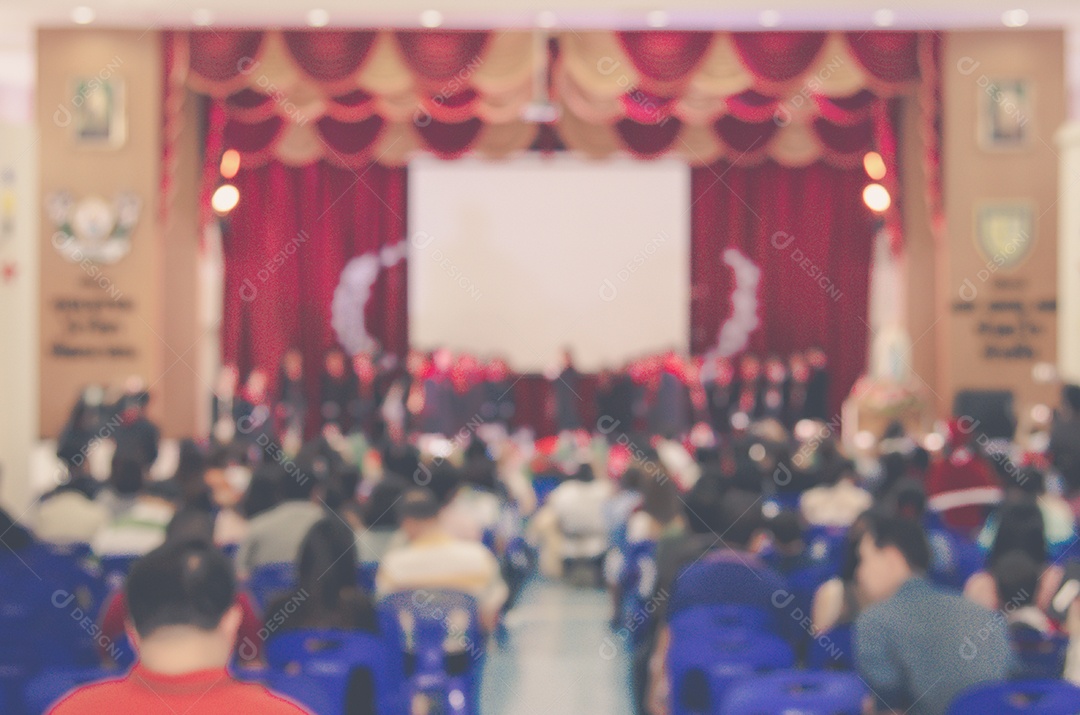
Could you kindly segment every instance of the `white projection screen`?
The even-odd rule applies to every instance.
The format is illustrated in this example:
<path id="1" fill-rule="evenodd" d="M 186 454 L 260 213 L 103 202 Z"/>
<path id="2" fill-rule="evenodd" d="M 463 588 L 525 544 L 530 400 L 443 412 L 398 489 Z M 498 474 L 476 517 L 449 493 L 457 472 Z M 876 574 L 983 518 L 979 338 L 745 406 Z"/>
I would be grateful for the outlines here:
<path id="1" fill-rule="evenodd" d="M 538 372 L 551 368 L 564 346 L 572 349 L 577 367 L 587 372 L 617 366 L 634 357 L 670 348 L 686 350 L 689 342 L 689 168 L 678 160 L 637 161 L 630 159 L 590 161 L 573 157 L 531 155 L 505 161 L 416 159 L 409 164 L 408 206 L 409 244 L 408 293 L 411 346 L 426 350 L 441 346 L 486 357 L 503 356 L 515 371 Z"/>

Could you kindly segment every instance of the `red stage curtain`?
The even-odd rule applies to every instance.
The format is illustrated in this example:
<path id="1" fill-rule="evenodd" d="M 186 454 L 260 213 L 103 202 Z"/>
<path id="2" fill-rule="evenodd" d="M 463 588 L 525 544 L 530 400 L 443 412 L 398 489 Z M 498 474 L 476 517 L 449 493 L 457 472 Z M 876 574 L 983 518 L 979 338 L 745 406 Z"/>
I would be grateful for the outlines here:
<path id="1" fill-rule="evenodd" d="M 764 83 L 782 83 L 793 79 L 805 71 L 817 56 L 825 42 L 827 34 L 819 32 L 744 32 L 733 34 L 734 42 L 744 66 L 752 72 L 758 80 Z"/>
<path id="2" fill-rule="evenodd" d="M 378 35 L 377 31 L 321 31 L 287 31 L 283 33 L 284 39 L 297 65 L 307 74 L 318 82 L 329 84 L 349 79 L 362 67 Z"/>
<path id="3" fill-rule="evenodd" d="M 763 355 L 774 351 L 783 355 L 819 344 L 830 358 L 833 376 L 829 401 L 834 414 L 865 366 L 868 336 L 867 315 L 868 283 L 875 221 L 860 199 L 866 180 L 862 168 L 840 169 L 819 162 L 803 169 L 786 168 L 770 161 L 755 167 L 732 166 L 723 162 L 692 170 L 691 265 L 691 350 L 696 354 L 708 352 L 716 343 L 721 323 L 730 316 L 734 273 L 723 260 L 724 250 L 735 247 L 762 270 L 757 294 L 760 325 L 751 335 L 748 349 Z"/>
<path id="4" fill-rule="evenodd" d="M 656 83 L 668 83 L 676 81 L 685 81 L 697 68 L 713 41 L 714 33 L 706 32 L 663 31 L 647 31 L 643 32 L 619 32 L 617 36 L 623 49 L 641 74 Z"/>
<path id="5" fill-rule="evenodd" d="M 241 169 L 234 181 L 240 192 L 240 202 L 230 215 L 223 247 L 225 266 L 222 348 L 224 362 L 236 364 L 243 374 L 253 367 L 264 367 L 276 380 L 278 363 L 285 349 L 293 343 L 303 349 L 309 379 L 317 380 L 325 350 L 337 343 L 331 324 L 331 302 L 343 268 L 351 258 L 404 241 L 406 208 L 406 169 L 370 165 L 358 172 L 324 163 L 295 168 L 272 162 L 258 168 Z M 382 271 L 372 289 L 365 315 L 366 330 L 394 354 L 403 355 L 407 346 L 406 262 L 402 261 Z M 312 381 L 310 397 L 314 405 L 318 385 Z"/>
<path id="6" fill-rule="evenodd" d="M 917 52 L 919 34 L 914 32 L 886 31 L 875 31 L 871 32 L 846 32 L 846 38 L 852 53 L 863 67 L 879 81 L 894 84 L 917 81 L 919 74 L 919 66 Z"/>

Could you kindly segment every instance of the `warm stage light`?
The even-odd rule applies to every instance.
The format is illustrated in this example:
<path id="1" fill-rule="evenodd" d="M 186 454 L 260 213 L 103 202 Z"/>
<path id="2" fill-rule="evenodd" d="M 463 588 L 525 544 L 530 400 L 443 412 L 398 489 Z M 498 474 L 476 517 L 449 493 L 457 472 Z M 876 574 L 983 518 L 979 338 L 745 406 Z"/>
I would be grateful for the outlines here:
<path id="1" fill-rule="evenodd" d="M 883 159 L 879 153 L 875 151 L 870 151 L 865 154 L 863 160 L 864 168 L 868 176 L 873 180 L 878 181 L 884 178 L 886 174 L 886 167 Z"/>
<path id="2" fill-rule="evenodd" d="M 895 22 L 895 13 L 890 9 L 879 9 L 873 15 L 873 22 L 878 27 L 891 27 Z"/>
<path id="3" fill-rule="evenodd" d="M 661 28 L 666 27 L 669 23 L 669 16 L 667 12 L 662 10 L 655 10 L 649 12 L 646 17 L 646 24 L 652 28 Z"/>
<path id="4" fill-rule="evenodd" d="M 442 13 L 436 10 L 426 10 L 421 13 L 420 18 L 420 22 L 421 26 L 430 29 L 436 28 L 442 25 L 443 19 Z"/>
<path id="5" fill-rule="evenodd" d="M 765 10 L 760 13 L 759 20 L 760 25 L 767 28 L 777 27 L 781 21 L 780 13 L 774 10 Z"/>
<path id="6" fill-rule="evenodd" d="M 874 183 L 866 186 L 863 192 L 863 199 L 868 208 L 879 213 L 886 211 L 891 206 L 891 198 L 888 191 L 882 185 Z"/>
<path id="7" fill-rule="evenodd" d="M 1002 16 L 1002 21 L 1005 26 L 1012 28 L 1024 27 L 1028 23 L 1029 15 L 1024 9 L 1015 9 L 1004 12 Z"/>
<path id="8" fill-rule="evenodd" d="M 238 203 L 240 197 L 238 189 L 234 186 L 230 184 L 225 184 L 217 188 L 212 197 L 211 202 L 212 208 L 220 215 L 224 215 L 230 212 Z"/>
<path id="9" fill-rule="evenodd" d="M 238 151 L 234 149 L 228 149 L 222 155 L 220 165 L 220 172 L 223 178 L 228 179 L 232 179 L 237 173 L 240 167 L 240 156 Z"/>
<path id="10" fill-rule="evenodd" d="M 308 10 L 305 20 L 308 26 L 318 28 L 326 27 L 329 23 L 330 17 L 327 10 L 319 8 Z"/>

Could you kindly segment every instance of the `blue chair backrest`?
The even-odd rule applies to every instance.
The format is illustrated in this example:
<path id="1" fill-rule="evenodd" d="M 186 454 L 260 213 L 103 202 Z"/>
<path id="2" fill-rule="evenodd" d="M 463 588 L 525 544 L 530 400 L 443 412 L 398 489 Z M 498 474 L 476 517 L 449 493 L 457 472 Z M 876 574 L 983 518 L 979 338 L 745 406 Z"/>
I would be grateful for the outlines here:
<path id="1" fill-rule="evenodd" d="M 721 627 L 689 628 L 690 622 L 673 617 L 671 621 L 671 642 L 667 657 L 668 672 L 672 686 L 672 707 L 675 715 L 719 715 L 726 692 L 734 684 L 759 674 L 794 667 L 795 657 L 790 645 L 781 638 L 756 627 L 725 628 Z"/>
<path id="2" fill-rule="evenodd" d="M 261 609 L 265 610 L 275 596 L 292 591 L 296 586 L 296 570 L 294 564 L 287 562 L 262 564 L 253 569 L 247 583 L 247 588 Z"/>
<path id="3" fill-rule="evenodd" d="M 37 675 L 26 684 L 23 694 L 23 702 L 26 715 L 41 715 L 53 704 L 73 689 L 86 684 L 123 677 L 124 671 L 95 668 L 85 668 L 81 669 L 52 669 Z"/>
<path id="4" fill-rule="evenodd" d="M 948 715 L 1075 715 L 1080 711 L 1080 689 L 1069 683 L 1057 680 L 1034 680 L 988 683 L 977 685 L 958 696 L 949 707 Z"/>
<path id="5" fill-rule="evenodd" d="M 357 579 L 358 585 L 368 593 L 375 593 L 376 576 L 379 566 L 379 562 L 360 562 L 357 566 Z"/>
<path id="6" fill-rule="evenodd" d="M 345 712 L 345 702 L 350 680 L 357 669 L 366 670 L 370 675 L 373 686 L 376 713 L 404 712 L 402 663 L 399 651 L 386 637 L 365 632 L 328 629 L 304 629 L 277 633 L 267 641 L 264 655 L 271 672 L 279 673 L 296 671 L 318 682 L 321 689 L 331 694 L 335 707 L 329 714 Z M 301 697 L 300 691 L 293 691 L 306 705 L 316 706 Z M 316 709 L 318 715 L 324 715 L 324 710 Z"/>
<path id="7" fill-rule="evenodd" d="M 1019 667 L 1014 677 L 1025 679 L 1057 679 L 1062 677 L 1069 640 L 1067 635 L 1061 633 L 1045 635 L 1031 628 L 1012 626 L 1009 630 L 1010 639 Z"/>
<path id="8" fill-rule="evenodd" d="M 345 715 L 342 700 L 329 690 L 323 680 L 303 673 L 291 673 L 275 670 L 270 670 L 261 675 L 261 682 L 270 690 L 295 702 L 317 715 Z"/>
<path id="9" fill-rule="evenodd" d="M 807 664 L 809 668 L 817 670 L 850 670 L 854 668 L 853 659 L 852 628 L 850 624 L 846 624 L 835 627 L 831 630 L 811 638 L 807 658 Z"/>
<path id="10" fill-rule="evenodd" d="M 479 681 L 483 666 L 486 643 L 479 624 L 479 614 L 476 600 L 467 594 L 445 590 L 416 590 L 387 595 L 380 602 L 379 606 L 384 632 L 392 635 L 406 659 L 405 674 L 410 695 L 422 694 L 437 701 L 438 711 L 474 715 L 479 712 Z"/>
<path id="11" fill-rule="evenodd" d="M 726 715 L 860 715 L 867 689 L 855 673 L 834 673 L 807 671 L 781 671 L 755 677 L 731 686 L 724 697 L 722 711 Z"/>
<path id="12" fill-rule="evenodd" d="M 128 553 L 119 555 L 109 555 L 100 557 L 100 565 L 104 580 L 111 591 L 122 587 L 131 567 L 141 556 Z"/>

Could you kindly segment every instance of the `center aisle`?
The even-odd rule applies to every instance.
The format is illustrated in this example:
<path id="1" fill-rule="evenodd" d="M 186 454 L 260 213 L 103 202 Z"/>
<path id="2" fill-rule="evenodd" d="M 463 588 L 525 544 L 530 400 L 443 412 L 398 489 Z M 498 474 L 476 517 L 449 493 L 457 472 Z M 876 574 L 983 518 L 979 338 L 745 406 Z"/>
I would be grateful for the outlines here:
<path id="1" fill-rule="evenodd" d="M 553 581 L 538 579 L 531 583 L 507 618 L 508 642 L 500 647 L 492 647 L 488 652 L 482 690 L 482 715 L 595 715 L 599 713 L 631 713 L 628 681 L 629 657 L 619 646 L 607 624 L 610 613 L 610 600 L 607 593 L 598 589 L 578 589 Z"/>

